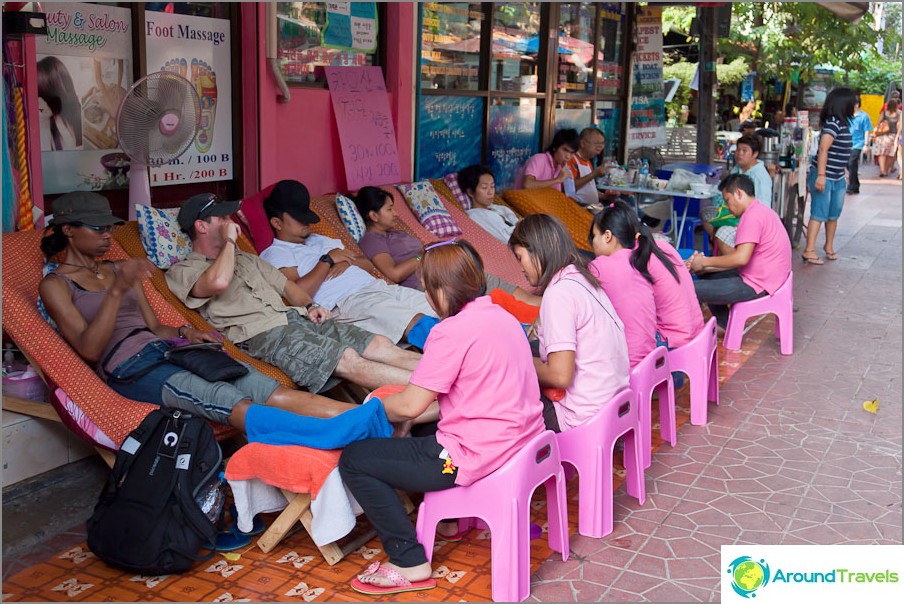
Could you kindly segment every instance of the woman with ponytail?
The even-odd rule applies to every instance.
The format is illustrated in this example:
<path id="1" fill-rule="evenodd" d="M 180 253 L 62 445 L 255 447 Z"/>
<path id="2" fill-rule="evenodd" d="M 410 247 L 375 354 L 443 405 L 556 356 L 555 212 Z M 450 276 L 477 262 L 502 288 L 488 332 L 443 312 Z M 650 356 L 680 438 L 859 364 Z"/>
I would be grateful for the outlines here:
<path id="1" fill-rule="evenodd" d="M 702 313 L 693 288 L 692 279 L 678 253 L 667 242 L 654 239 L 648 227 L 638 220 L 635 211 L 622 201 L 604 207 L 595 217 L 591 228 L 590 242 L 597 257 L 591 265 L 624 323 L 632 367 L 644 358 L 658 342 L 676 348 L 690 341 L 703 327 Z"/>

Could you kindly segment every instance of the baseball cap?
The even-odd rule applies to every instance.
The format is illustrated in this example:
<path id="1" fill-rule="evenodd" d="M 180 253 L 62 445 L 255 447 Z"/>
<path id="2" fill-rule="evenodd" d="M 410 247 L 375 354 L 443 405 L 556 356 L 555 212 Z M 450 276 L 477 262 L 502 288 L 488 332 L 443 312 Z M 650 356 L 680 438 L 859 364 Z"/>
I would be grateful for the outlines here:
<path id="1" fill-rule="evenodd" d="M 178 222 L 182 230 L 186 232 L 194 225 L 195 220 L 207 218 L 213 216 L 228 216 L 237 212 L 241 206 L 241 201 L 224 201 L 217 194 L 206 193 L 193 196 L 184 202 L 178 214 Z"/>
<path id="2" fill-rule="evenodd" d="M 276 184 L 270 194 L 264 201 L 264 207 L 268 216 L 274 216 L 278 217 L 286 213 L 296 220 L 306 225 L 315 224 L 320 221 L 320 217 L 310 209 L 310 196 L 306 187 L 300 182 L 293 180 L 282 180 Z"/>
<path id="3" fill-rule="evenodd" d="M 108 200 L 100 194 L 88 191 L 79 191 L 63 194 L 52 202 L 52 211 L 53 215 L 50 224 L 55 225 L 78 223 L 98 227 L 116 224 L 124 224 L 123 220 L 115 217 L 112 213 Z"/>

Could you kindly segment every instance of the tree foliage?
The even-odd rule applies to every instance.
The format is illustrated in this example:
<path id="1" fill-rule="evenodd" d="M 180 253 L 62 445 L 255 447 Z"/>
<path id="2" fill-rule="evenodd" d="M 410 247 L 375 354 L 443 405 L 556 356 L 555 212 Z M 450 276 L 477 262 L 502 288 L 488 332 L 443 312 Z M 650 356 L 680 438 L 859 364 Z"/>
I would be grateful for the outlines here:
<path id="1" fill-rule="evenodd" d="M 818 66 L 833 65 L 850 72 L 866 69 L 876 57 L 875 47 L 880 35 L 887 36 L 888 32 L 876 32 L 872 27 L 873 17 L 868 13 L 856 24 L 848 23 L 816 3 L 802 2 L 740 2 L 733 5 L 731 38 L 736 42 L 753 45 L 756 54 L 753 67 L 763 79 L 774 76 L 781 80 L 789 80 L 795 70 L 803 81 L 812 79 Z"/>
<path id="2" fill-rule="evenodd" d="M 847 85 L 864 94 L 884 94 L 890 80 L 895 80 L 900 86 L 902 64 L 900 60 L 886 60 L 878 57 L 866 68 L 859 71 L 852 71 L 847 73 Z"/>
<path id="3" fill-rule="evenodd" d="M 681 81 L 672 100 L 666 104 L 666 112 L 672 119 L 681 114 L 681 105 L 691 105 L 691 91 L 690 86 L 697 68 L 697 64 L 685 61 L 679 61 L 663 66 L 663 79 L 680 79 Z M 739 57 L 727 64 L 716 64 L 716 74 L 718 85 L 737 86 L 750 71 L 750 65 L 745 58 Z"/>

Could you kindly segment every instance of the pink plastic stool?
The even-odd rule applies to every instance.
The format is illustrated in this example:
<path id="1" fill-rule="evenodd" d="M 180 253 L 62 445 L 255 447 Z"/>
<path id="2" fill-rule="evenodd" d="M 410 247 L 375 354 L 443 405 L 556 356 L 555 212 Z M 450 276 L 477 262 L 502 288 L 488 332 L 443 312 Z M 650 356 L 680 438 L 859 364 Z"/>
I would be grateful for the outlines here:
<path id="1" fill-rule="evenodd" d="M 645 500 L 645 489 L 640 416 L 634 393 L 628 388 L 623 388 L 608 402 L 602 406 L 595 416 L 587 422 L 557 435 L 562 462 L 570 464 L 579 472 L 579 534 L 589 537 L 600 538 L 613 531 L 613 451 L 617 439 L 624 434 L 624 462 L 626 470 L 626 489 L 629 495 L 636 497 L 641 505 Z"/>
<path id="2" fill-rule="evenodd" d="M 660 433 L 663 439 L 668 441 L 674 447 L 677 443 L 674 385 L 669 362 L 668 350 L 662 346 L 658 346 L 631 370 L 629 383 L 637 401 L 641 422 L 641 439 L 644 468 L 650 467 L 652 454 L 651 422 L 652 408 L 652 398 L 654 393 L 658 394 L 659 406 Z"/>
<path id="3" fill-rule="evenodd" d="M 703 329 L 689 343 L 668 351 L 670 368 L 674 372 L 682 372 L 688 376 L 690 383 L 691 422 L 694 426 L 707 424 L 708 402 L 713 401 L 719 405 L 719 388 L 716 319 L 712 316 Z"/>
<path id="4" fill-rule="evenodd" d="M 541 483 L 546 487 L 549 547 L 562 554 L 563 561 L 569 558 L 569 546 L 567 504 L 564 475 L 555 434 L 547 430 L 530 441 L 505 464 L 494 472 L 470 485 L 426 493 L 419 508 L 416 528 L 419 541 L 424 547 L 428 560 L 432 560 L 437 522 L 447 518 L 477 518 L 486 523 L 491 532 L 492 596 L 494 601 L 521 602 L 530 595 L 530 505 L 532 493 Z"/>
<path id="5" fill-rule="evenodd" d="M 731 304 L 729 317 L 723 340 L 723 346 L 730 350 L 740 350 L 746 321 L 750 317 L 771 313 L 776 315 L 776 323 L 775 334 L 780 342 L 781 353 L 785 355 L 793 355 L 793 272 L 791 272 L 785 281 L 774 294 L 765 296 L 757 299 Z"/>

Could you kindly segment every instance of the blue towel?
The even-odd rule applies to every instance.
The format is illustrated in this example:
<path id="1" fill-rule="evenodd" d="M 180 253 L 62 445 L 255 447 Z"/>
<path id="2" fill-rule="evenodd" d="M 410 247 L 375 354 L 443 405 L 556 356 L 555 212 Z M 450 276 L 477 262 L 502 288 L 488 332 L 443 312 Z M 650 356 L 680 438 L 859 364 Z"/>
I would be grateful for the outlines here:
<path id="1" fill-rule="evenodd" d="M 427 338 L 431 329 L 441 321 L 438 318 L 424 315 L 409 331 L 407 339 L 410 344 L 423 350 Z"/>
<path id="2" fill-rule="evenodd" d="M 297 445 L 320 449 L 335 449 L 344 447 L 352 442 L 369 438 L 389 438 L 394 430 L 387 418 L 381 401 L 375 397 L 363 404 L 332 418 L 327 419 L 308 417 L 272 407 L 260 405 L 250 405 L 245 417 L 245 427 L 248 441 L 274 445 Z"/>

